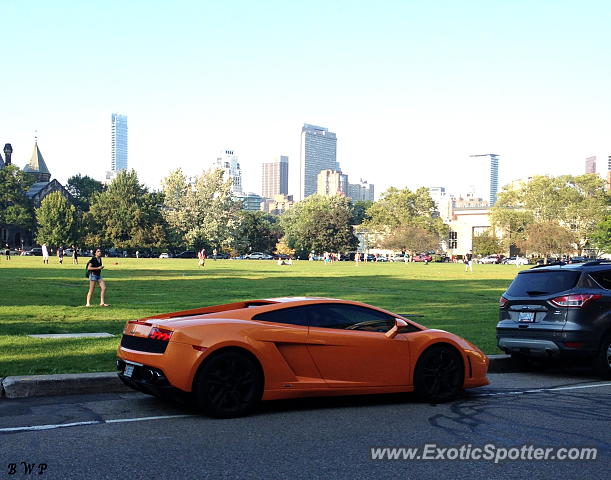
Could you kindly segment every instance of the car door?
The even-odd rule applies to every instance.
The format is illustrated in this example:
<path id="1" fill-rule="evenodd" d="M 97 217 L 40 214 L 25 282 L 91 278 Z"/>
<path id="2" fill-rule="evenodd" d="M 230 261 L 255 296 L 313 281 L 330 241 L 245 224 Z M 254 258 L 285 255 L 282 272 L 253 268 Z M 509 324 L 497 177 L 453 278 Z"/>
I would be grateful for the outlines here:
<path id="1" fill-rule="evenodd" d="M 307 346 L 322 377 L 330 387 L 347 387 L 401 386 L 409 384 L 409 343 L 403 334 L 391 339 L 384 335 L 394 324 L 394 317 L 376 310 L 356 305 L 333 303 L 324 303 L 307 307 L 303 311 L 308 320 L 309 325 L 308 342 Z"/>

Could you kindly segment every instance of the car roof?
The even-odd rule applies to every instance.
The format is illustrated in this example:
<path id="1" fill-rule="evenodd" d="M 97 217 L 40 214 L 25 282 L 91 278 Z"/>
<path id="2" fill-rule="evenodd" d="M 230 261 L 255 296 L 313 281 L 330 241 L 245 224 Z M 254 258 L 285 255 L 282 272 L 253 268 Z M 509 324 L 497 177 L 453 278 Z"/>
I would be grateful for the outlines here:
<path id="1" fill-rule="evenodd" d="M 525 273 L 541 271 L 591 271 L 606 270 L 611 267 L 611 260 L 596 260 L 587 262 L 567 264 L 560 262 L 554 264 L 537 266 L 530 269 L 520 272 L 521 274 Z"/>

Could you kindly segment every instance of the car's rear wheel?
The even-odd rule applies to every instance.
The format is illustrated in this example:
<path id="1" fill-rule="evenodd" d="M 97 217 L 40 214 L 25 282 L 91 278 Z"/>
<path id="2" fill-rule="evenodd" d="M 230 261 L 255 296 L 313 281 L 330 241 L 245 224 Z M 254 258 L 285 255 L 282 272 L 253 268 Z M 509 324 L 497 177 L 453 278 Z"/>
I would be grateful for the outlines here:
<path id="1" fill-rule="evenodd" d="M 263 388 L 263 376 L 259 365 L 248 354 L 237 351 L 228 351 L 218 353 L 206 361 L 198 374 L 194 387 L 197 404 L 208 415 L 219 418 L 229 418 L 242 416 L 250 413 L 261 399 Z"/>
<path id="2" fill-rule="evenodd" d="M 602 342 L 600 349 L 596 358 L 595 357 L 594 365 L 596 372 L 600 376 L 605 379 L 611 379 L 611 334 L 605 337 Z"/>
<path id="3" fill-rule="evenodd" d="M 462 359 L 460 355 L 456 349 L 448 345 L 438 345 L 430 348 L 423 353 L 417 363 L 414 376 L 414 385 L 416 394 L 420 400 L 430 402 L 443 402 L 448 401 L 456 397 L 462 390 L 464 375 L 464 369 Z"/>

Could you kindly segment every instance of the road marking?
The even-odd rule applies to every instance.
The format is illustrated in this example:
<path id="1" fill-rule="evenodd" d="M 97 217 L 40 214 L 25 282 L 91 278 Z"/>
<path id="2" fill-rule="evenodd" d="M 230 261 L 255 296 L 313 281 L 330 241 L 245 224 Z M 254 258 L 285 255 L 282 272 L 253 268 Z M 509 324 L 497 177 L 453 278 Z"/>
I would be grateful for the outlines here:
<path id="1" fill-rule="evenodd" d="M 39 425 L 19 427 L 0 428 L 0 433 L 47 430 L 68 427 L 104 424 L 132 422 L 179 418 L 194 417 L 197 415 L 184 414 L 182 415 L 152 416 L 150 417 L 125 418 L 91 421 L 75 422 L 71 423 L 59 424 Z"/>
<path id="2" fill-rule="evenodd" d="M 475 394 L 472 396 L 495 396 L 516 395 L 534 393 L 551 392 L 558 391 L 573 390 L 593 388 L 603 387 L 607 386 L 611 386 L 611 383 L 597 383 L 599 384 L 584 385 L 563 387 L 543 388 L 533 389 L 518 391 L 501 392 L 487 393 Z"/>

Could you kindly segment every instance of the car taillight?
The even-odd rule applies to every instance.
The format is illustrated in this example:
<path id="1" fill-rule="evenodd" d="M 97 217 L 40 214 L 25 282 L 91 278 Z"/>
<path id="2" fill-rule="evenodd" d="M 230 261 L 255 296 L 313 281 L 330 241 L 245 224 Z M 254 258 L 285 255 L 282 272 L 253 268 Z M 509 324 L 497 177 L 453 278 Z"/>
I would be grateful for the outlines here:
<path id="1" fill-rule="evenodd" d="M 599 294 L 576 294 L 572 295 L 569 295 L 557 297 L 550 300 L 553 305 L 558 307 L 577 308 L 582 308 L 586 306 L 589 302 L 594 301 L 601 298 L 603 296 Z"/>
<path id="2" fill-rule="evenodd" d="M 499 299 L 499 308 L 503 308 L 507 305 L 509 301 L 505 298 L 502 295 Z"/>
<path id="3" fill-rule="evenodd" d="M 172 335 L 173 331 L 171 330 L 162 329 L 157 327 L 153 327 L 150 332 L 149 334 L 149 338 L 155 340 L 163 341 L 168 343 Z"/>

